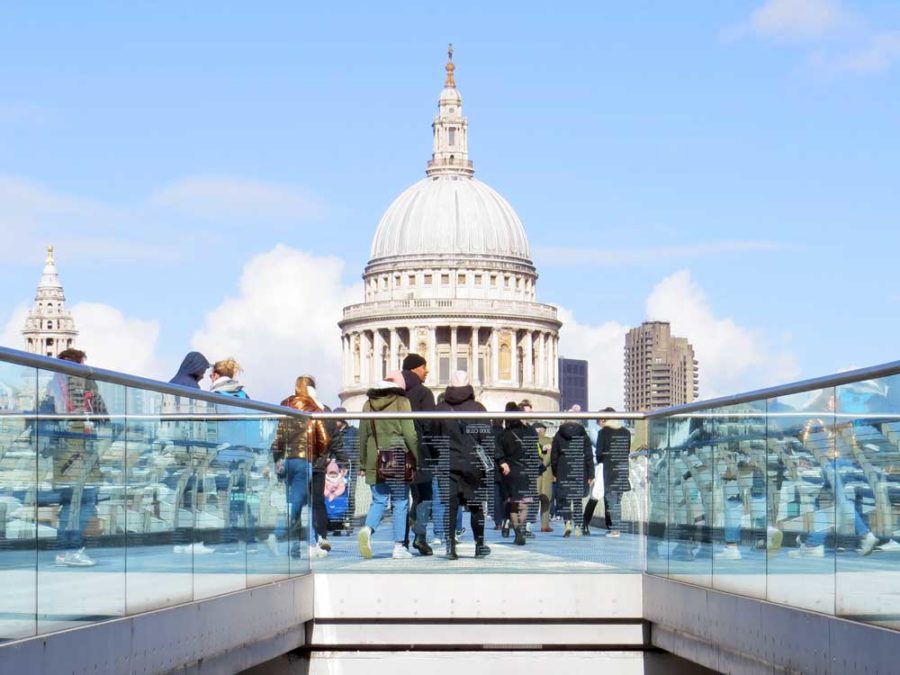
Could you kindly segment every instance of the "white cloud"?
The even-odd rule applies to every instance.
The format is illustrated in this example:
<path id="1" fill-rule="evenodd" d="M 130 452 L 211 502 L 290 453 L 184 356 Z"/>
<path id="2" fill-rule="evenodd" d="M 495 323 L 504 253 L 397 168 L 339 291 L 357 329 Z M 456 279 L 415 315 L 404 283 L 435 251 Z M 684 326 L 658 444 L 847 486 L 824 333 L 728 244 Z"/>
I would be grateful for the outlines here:
<path id="1" fill-rule="evenodd" d="M 791 381 L 799 376 L 800 371 L 794 356 L 783 344 L 778 344 L 763 333 L 738 325 L 733 319 L 716 316 L 703 289 L 695 282 L 687 270 L 682 270 L 664 279 L 654 287 L 646 302 L 647 319 L 671 322 L 674 336 L 685 337 L 692 343 L 699 365 L 701 398 L 706 399 Z"/>
<path id="2" fill-rule="evenodd" d="M 817 71 L 829 74 L 842 73 L 874 74 L 886 71 L 900 59 L 900 30 L 876 28 L 861 14 L 849 9 L 839 0 L 768 0 L 752 13 L 748 20 L 737 27 L 722 31 L 726 37 L 740 37 L 752 35 L 761 39 L 805 43 L 810 50 L 807 54 L 808 64 Z"/>
<path id="3" fill-rule="evenodd" d="M 755 10 L 751 15 L 749 22 L 752 32 L 760 36 L 784 40 L 807 40 L 820 38 L 847 26 L 853 22 L 852 15 L 844 9 L 839 0 L 767 0 L 762 7 Z"/>
<path id="4" fill-rule="evenodd" d="M 579 323 L 568 309 L 559 307 L 559 317 L 563 324 L 560 334 L 560 355 L 570 358 L 589 360 L 589 407 L 593 409 L 612 406 L 619 410 L 624 409 L 624 375 L 623 371 L 625 335 L 628 327 L 614 321 L 609 321 L 597 326 Z"/>
<path id="5" fill-rule="evenodd" d="M 118 204 L 58 192 L 39 183 L 16 176 L 0 175 L 0 228 L 6 245 L 0 252 L 0 260 L 19 262 L 23 259 L 41 261 L 46 244 L 52 243 L 70 259 L 128 262 L 180 261 L 214 236 L 221 240 L 222 225 L 241 225 L 227 233 L 259 232 L 255 228 L 268 225 L 295 226 L 324 214 L 324 206 L 299 187 L 239 178 L 188 177 L 156 191 L 149 198 Z"/>
<path id="6" fill-rule="evenodd" d="M 22 305 L 15 308 L 11 313 L 0 335 L 0 345 L 13 349 L 24 350 L 23 337 L 21 333 L 28 313 L 28 306 Z"/>
<path id="7" fill-rule="evenodd" d="M 741 392 L 791 381 L 799 377 L 800 371 L 794 356 L 787 348 L 788 335 L 773 339 L 761 332 L 737 324 L 734 320 L 716 315 L 704 291 L 685 269 L 667 277 L 657 284 L 646 299 L 646 319 L 671 322 L 673 335 L 687 338 L 693 346 L 699 363 L 700 394 L 703 399 Z M 609 405 L 624 409 L 624 352 L 625 336 L 630 327 L 614 321 L 593 325 L 579 323 L 570 311 L 560 307 L 560 317 L 564 324 L 560 334 L 560 352 L 564 357 L 589 359 L 590 407 L 595 409 Z"/>
<path id="8" fill-rule="evenodd" d="M 150 200 L 151 204 L 179 211 L 188 215 L 212 219 L 222 222 L 240 222 L 255 221 L 296 223 L 321 216 L 323 206 L 299 187 L 231 177 L 200 176 L 186 178 L 163 188 L 154 194 Z"/>
<path id="9" fill-rule="evenodd" d="M 279 244 L 274 249 L 254 257 L 245 265 L 241 276 L 238 297 L 227 299 L 206 315 L 204 326 L 193 335 L 192 346 L 212 360 L 233 356 L 246 368 L 241 378 L 253 398 L 277 401 L 292 392 L 295 376 L 309 372 L 317 378 L 320 399 L 332 405 L 340 388 L 341 366 L 340 332 L 337 325 L 343 306 L 361 301 L 363 294 L 361 284 L 346 287 L 341 281 L 346 263 L 338 257 L 319 257 Z"/>
<path id="10" fill-rule="evenodd" d="M 884 31 L 871 36 L 867 44 L 856 51 L 846 55 L 837 60 L 836 65 L 841 70 L 863 73 L 876 73 L 888 70 L 894 62 L 900 60 L 900 31 Z"/>
<path id="11" fill-rule="evenodd" d="M 88 365 L 161 380 L 164 374 L 156 352 L 159 330 L 159 321 L 126 317 L 120 310 L 109 305 L 97 303 L 79 303 L 70 308 L 78 331 L 77 346 L 88 354 Z"/>
<path id="12" fill-rule="evenodd" d="M 543 247 L 536 249 L 536 254 L 542 264 L 619 266 L 659 262 L 663 260 L 692 258 L 713 256 L 718 257 L 722 255 L 734 253 L 762 252 L 782 250 L 785 246 L 776 242 L 748 240 L 744 241 L 729 241 L 689 244 L 652 248 L 645 248 L 610 250 L 585 248 L 555 247 Z"/>

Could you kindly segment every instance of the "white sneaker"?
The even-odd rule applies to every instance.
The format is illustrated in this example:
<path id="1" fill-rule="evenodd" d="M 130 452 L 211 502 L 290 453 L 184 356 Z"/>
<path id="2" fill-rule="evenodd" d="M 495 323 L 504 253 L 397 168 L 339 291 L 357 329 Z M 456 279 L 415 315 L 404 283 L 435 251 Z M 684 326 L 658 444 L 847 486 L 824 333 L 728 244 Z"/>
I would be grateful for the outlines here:
<path id="1" fill-rule="evenodd" d="M 435 547 L 440 547 L 444 545 L 443 540 L 439 537 L 434 537 L 430 543 L 430 546 L 434 548 Z"/>
<path id="2" fill-rule="evenodd" d="M 414 557 L 412 553 L 401 544 L 396 542 L 393 549 L 392 558 L 395 559 L 410 559 Z"/>
<path id="3" fill-rule="evenodd" d="M 273 556 L 279 556 L 277 537 L 273 534 L 275 533 L 270 533 L 267 538 L 266 545 L 269 550 Z"/>
<path id="4" fill-rule="evenodd" d="M 570 536 L 573 530 L 573 526 L 572 521 L 565 521 L 564 529 L 563 533 L 563 537 L 566 538 Z"/>
<path id="5" fill-rule="evenodd" d="M 879 542 L 879 540 L 870 530 L 861 540 L 861 545 L 859 551 L 860 554 L 864 556 L 870 555 Z"/>
<path id="6" fill-rule="evenodd" d="M 373 556 L 371 545 L 371 538 L 372 530 L 367 526 L 363 526 L 358 535 L 358 547 L 361 556 L 366 559 L 371 559 Z"/>
<path id="7" fill-rule="evenodd" d="M 331 545 L 328 540 L 320 535 L 317 535 L 317 546 L 327 553 L 331 551 Z"/>
<path id="8" fill-rule="evenodd" d="M 767 527 L 766 548 L 768 552 L 775 552 L 781 548 L 783 539 L 783 534 L 781 530 L 774 527 L 770 526 Z"/>
<path id="9" fill-rule="evenodd" d="M 794 558 L 824 558 L 824 545 L 808 546 L 804 544 L 797 548 L 789 552 L 789 557 Z"/>
<path id="10" fill-rule="evenodd" d="M 197 542 L 187 545 L 175 545 L 173 548 L 173 552 L 177 554 L 188 554 L 201 555 L 210 554 L 215 552 L 215 548 L 206 547 L 203 542 Z"/>
<path id="11" fill-rule="evenodd" d="M 321 548 L 318 543 L 314 545 L 309 545 L 309 558 L 312 559 L 317 558 L 319 559 L 327 557 L 328 553 L 325 549 Z"/>
<path id="12" fill-rule="evenodd" d="M 876 551 L 877 550 L 884 552 L 895 552 L 900 551 L 900 543 L 892 539 L 887 542 L 876 547 Z"/>
<path id="13" fill-rule="evenodd" d="M 83 567 L 94 566 L 96 563 L 85 552 L 84 546 L 77 551 L 71 551 L 56 556 L 56 564 L 61 565 L 77 567 Z"/>
<path id="14" fill-rule="evenodd" d="M 738 547 L 726 545 L 723 549 L 714 555 L 715 559 L 726 560 L 740 560 L 742 557 Z"/>

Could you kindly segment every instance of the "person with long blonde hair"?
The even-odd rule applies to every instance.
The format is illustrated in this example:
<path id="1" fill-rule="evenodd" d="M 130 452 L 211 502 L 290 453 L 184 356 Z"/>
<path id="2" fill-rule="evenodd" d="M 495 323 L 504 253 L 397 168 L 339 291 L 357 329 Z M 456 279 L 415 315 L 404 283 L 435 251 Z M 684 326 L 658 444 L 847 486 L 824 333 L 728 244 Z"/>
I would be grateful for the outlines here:
<path id="1" fill-rule="evenodd" d="M 292 557 L 300 557 L 300 546 L 299 535 L 301 510 L 309 501 L 310 481 L 315 463 L 327 458 L 329 439 L 323 421 L 286 415 L 280 420 L 272 446 L 273 458 L 276 463 L 276 473 L 285 478 L 288 509 L 288 527 L 293 543 L 290 550 Z M 314 378 L 310 375 L 300 375 L 295 382 L 294 393 L 282 401 L 280 405 L 306 412 L 322 412 L 324 407 L 318 402 Z M 319 498 L 313 497 L 313 518 L 316 540 L 311 535 L 310 540 L 317 542 L 311 548 L 311 554 L 323 558 L 330 549 L 327 539 L 327 516 L 324 506 L 324 487 Z M 274 533 L 269 536 L 267 544 L 273 553 L 277 553 L 277 537 Z"/>

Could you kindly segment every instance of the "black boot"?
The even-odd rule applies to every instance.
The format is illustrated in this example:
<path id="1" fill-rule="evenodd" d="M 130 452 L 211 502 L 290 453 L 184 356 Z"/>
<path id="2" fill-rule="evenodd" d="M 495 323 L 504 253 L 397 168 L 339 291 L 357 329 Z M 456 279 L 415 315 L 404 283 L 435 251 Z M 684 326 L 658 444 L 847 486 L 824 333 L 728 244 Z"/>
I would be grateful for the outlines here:
<path id="1" fill-rule="evenodd" d="M 482 558 L 486 557 L 490 555 L 491 549 L 484 542 L 483 538 L 479 538 L 476 540 L 475 551 L 475 558 Z"/>
<path id="2" fill-rule="evenodd" d="M 514 543 L 521 546 L 525 545 L 526 541 L 525 528 L 524 526 L 517 526 L 515 529 L 515 538 Z"/>
<path id="3" fill-rule="evenodd" d="M 447 552 L 447 556 L 446 556 L 448 560 L 458 560 L 458 556 L 456 550 L 456 543 L 455 538 L 451 537 L 448 543 Z"/>
<path id="4" fill-rule="evenodd" d="M 501 527 L 501 535 L 505 538 L 509 536 L 510 530 L 510 521 L 507 519 L 503 519 Z"/>
<path id="5" fill-rule="evenodd" d="M 414 540 L 413 547 L 423 556 L 429 556 L 433 555 L 433 551 L 425 539 L 424 535 L 417 535 Z"/>

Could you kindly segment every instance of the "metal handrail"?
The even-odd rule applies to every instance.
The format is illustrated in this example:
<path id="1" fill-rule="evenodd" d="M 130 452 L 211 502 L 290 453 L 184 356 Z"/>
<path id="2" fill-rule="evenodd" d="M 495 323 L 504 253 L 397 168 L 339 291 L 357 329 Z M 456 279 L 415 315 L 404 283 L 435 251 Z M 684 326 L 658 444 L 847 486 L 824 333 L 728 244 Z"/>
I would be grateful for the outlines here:
<path id="1" fill-rule="evenodd" d="M 649 419 L 679 415 L 684 415 L 693 412 L 736 405 L 749 402 L 770 399 L 808 391 L 900 374 L 900 360 L 887 363 L 795 382 L 707 400 L 702 400 L 652 411 L 644 414 Z"/>
<path id="2" fill-rule="evenodd" d="M 203 401 L 221 406 L 238 407 L 281 416 L 307 417 L 324 420 L 355 419 L 467 419 L 490 420 L 512 419 L 525 420 L 638 420 L 687 415 L 693 412 L 731 406 L 860 381 L 900 374 L 900 361 L 896 361 L 742 393 L 670 407 L 649 412 L 619 412 L 607 413 L 598 411 L 570 412 L 440 412 L 332 412 L 310 413 L 274 404 L 248 399 L 223 399 L 223 395 L 114 371 L 88 366 L 0 346 L 0 360 L 20 365 L 96 379 L 106 382 Z M 230 419 L 240 419 L 237 414 Z"/>
<path id="3" fill-rule="evenodd" d="M 61 359 L 48 357 L 0 346 L 0 360 L 25 366 L 99 380 L 104 382 L 209 402 L 216 405 L 234 407 L 240 407 L 280 415 L 292 414 L 296 416 L 307 417 L 308 413 L 274 404 L 248 399 L 225 398 L 223 395 L 118 372 L 75 363 Z"/>

